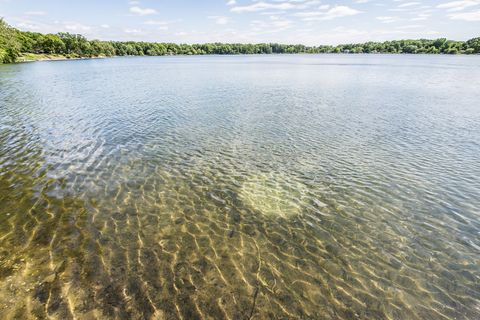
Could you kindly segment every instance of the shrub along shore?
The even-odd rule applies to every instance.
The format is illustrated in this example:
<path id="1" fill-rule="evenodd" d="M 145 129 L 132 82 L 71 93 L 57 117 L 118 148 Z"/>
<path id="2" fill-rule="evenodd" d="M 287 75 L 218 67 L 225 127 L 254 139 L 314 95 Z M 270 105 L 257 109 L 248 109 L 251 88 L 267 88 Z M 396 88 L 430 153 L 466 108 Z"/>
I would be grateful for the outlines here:
<path id="1" fill-rule="evenodd" d="M 471 39 L 467 41 L 454 41 L 443 38 L 431 40 L 424 39 L 414 40 L 403 40 L 379 42 L 370 42 L 358 44 L 345 44 L 334 46 L 322 45 L 316 46 L 294 45 L 288 45 L 272 43 L 250 44 L 229 44 L 223 43 L 189 44 L 140 42 L 127 41 L 129 42 L 89 40 L 82 35 L 66 33 L 48 34 L 21 31 L 10 26 L 2 19 L 0 19 L 0 63 L 10 63 L 26 61 L 45 60 L 77 59 L 82 58 L 118 56 L 145 56 L 181 55 L 230 54 L 284 54 L 307 53 L 381 53 L 436 54 L 480 54 L 480 37 Z"/>

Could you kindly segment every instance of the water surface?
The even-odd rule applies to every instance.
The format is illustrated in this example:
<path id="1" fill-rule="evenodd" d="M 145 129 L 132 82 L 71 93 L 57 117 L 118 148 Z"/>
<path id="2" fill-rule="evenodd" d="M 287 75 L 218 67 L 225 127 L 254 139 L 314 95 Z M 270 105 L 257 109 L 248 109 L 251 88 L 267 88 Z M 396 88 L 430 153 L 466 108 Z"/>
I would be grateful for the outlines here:
<path id="1" fill-rule="evenodd" d="M 273 56 L 154 57 L 35 63 L 0 66 L 0 318 L 121 319 L 480 319 L 480 56 L 311 55 Z"/>

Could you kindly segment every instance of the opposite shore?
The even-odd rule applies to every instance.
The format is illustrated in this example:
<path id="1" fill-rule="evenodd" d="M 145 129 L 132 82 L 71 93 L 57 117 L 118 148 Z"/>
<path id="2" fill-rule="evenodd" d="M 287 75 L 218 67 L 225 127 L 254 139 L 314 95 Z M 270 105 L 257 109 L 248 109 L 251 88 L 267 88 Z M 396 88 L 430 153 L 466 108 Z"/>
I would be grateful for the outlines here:
<path id="1" fill-rule="evenodd" d="M 114 58 L 123 57 L 141 57 L 140 55 L 111 56 L 103 56 L 105 55 L 100 56 L 82 57 L 72 57 L 64 55 L 56 54 L 26 54 L 18 57 L 14 63 L 25 63 L 47 61 L 60 61 L 79 60 L 102 59 Z M 179 54 L 174 55 L 161 55 L 166 57 L 183 56 L 189 56 L 191 55 Z M 373 54 L 393 54 L 391 53 L 370 53 Z M 243 55 L 241 54 L 223 54 L 226 55 Z M 309 54 L 307 53 L 297 53 L 300 54 Z M 244 55 L 250 55 L 252 54 L 242 54 Z M 215 54 L 207 54 L 210 55 L 217 55 Z M 144 55 L 143 57 L 150 57 Z"/>
<path id="2" fill-rule="evenodd" d="M 80 59 L 98 57 L 125 56 L 153 56 L 186 55 L 227 55 L 250 54 L 306 54 L 339 53 L 396 54 L 480 54 L 480 37 L 464 41 L 449 40 L 445 38 L 434 39 L 400 40 L 380 42 L 371 42 L 352 44 L 308 46 L 298 44 L 294 45 L 271 43 L 248 44 L 238 43 L 218 43 L 188 44 L 166 43 L 157 42 L 111 41 L 89 40 L 81 35 L 68 33 L 48 34 L 22 31 L 12 27 L 0 19 L 0 63 L 10 63 L 34 61 Z"/>

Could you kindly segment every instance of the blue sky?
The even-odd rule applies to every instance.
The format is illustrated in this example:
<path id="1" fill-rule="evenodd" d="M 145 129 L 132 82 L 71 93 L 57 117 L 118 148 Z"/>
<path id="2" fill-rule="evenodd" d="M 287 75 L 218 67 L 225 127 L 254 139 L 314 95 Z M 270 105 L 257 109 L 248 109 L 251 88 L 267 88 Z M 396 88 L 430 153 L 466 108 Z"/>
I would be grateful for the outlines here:
<path id="1" fill-rule="evenodd" d="M 262 42 L 301 43 L 309 45 L 330 44 L 412 38 L 429 38 L 446 37 L 452 39 L 463 40 L 480 36 L 480 0 L 426 1 L 404 0 L 348 0 L 344 1 L 310 0 L 125 0 L 0 0 L 0 17 L 4 17 L 7 22 L 23 30 L 53 33 L 64 31 L 82 34 L 92 39 L 115 40 L 133 40 L 186 43 L 223 42 Z"/>

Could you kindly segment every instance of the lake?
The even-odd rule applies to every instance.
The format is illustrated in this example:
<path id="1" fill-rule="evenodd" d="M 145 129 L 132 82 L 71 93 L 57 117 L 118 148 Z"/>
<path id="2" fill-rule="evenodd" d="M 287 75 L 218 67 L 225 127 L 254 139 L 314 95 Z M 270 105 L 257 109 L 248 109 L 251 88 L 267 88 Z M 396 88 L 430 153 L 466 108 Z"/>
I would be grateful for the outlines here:
<path id="1" fill-rule="evenodd" d="M 0 318 L 122 319 L 479 319 L 480 311 L 480 56 L 372 55 L 257 55 L 249 56 L 138 57 L 0 65 Z"/>

